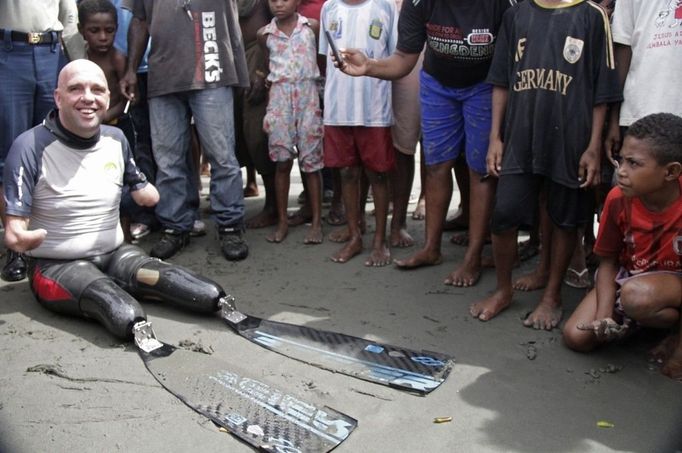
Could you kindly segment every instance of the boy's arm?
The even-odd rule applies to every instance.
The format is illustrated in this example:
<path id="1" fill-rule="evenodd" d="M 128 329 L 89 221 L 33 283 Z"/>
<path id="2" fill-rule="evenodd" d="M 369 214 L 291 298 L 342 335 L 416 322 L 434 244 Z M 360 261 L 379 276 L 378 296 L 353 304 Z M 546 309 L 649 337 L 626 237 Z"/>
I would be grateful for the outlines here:
<path id="1" fill-rule="evenodd" d="M 494 86 L 492 97 L 492 113 L 489 146 L 486 161 L 488 174 L 498 177 L 501 170 L 501 166 L 503 151 L 502 129 L 505 115 L 508 97 L 508 89 L 501 86 Z"/>
<path id="2" fill-rule="evenodd" d="M 338 63 L 332 55 L 332 62 L 345 73 L 352 76 L 362 76 L 364 75 L 386 80 L 394 80 L 399 79 L 409 74 L 416 64 L 419 57 L 419 53 L 407 53 L 397 50 L 389 57 L 381 59 L 369 59 L 363 52 L 358 49 L 340 49 L 341 56 L 343 61 Z"/>
<path id="3" fill-rule="evenodd" d="M 620 132 L 619 119 L 621 102 L 610 104 L 608 131 L 604 141 L 606 156 L 615 167 L 616 163 L 613 156 L 618 153 L 622 144 L 622 138 Z M 615 43 L 614 54 L 616 69 L 621 90 L 623 91 L 631 63 L 632 53 L 632 49 L 629 45 Z"/>
<path id="4" fill-rule="evenodd" d="M 578 179 L 580 183 L 580 187 L 584 188 L 597 185 L 600 181 L 601 139 L 606 112 L 607 104 L 598 104 L 593 107 L 593 117 L 590 141 L 587 148 L 583 153 L 579 162 L 579 175 Z"/>
<path id="5" fill-rule="evenodd" d="M 258 66 L 254 74 L 251 75 L 250 86 L 246 93 L 246 99 L 250 104 L 255 105 L 259 104 L 265 100 L 268 88 L 266 79 L 269 72 L 269 51 L 266 44 L 267 36 L 264 32 L 265 27 L 261 27 L 257 33 L 257 41 L 262 51 L 263 58 L 258 62 Z"/>
<path id="6" fill-rule="evenodd" d="M 126 64 L 126 59 L 124 55 L 116 49 L 112 49 L 114 53 L 112 57 L 112 66 L 116 76 L 116 80 L 120 81 L 125 76 Z M 110 106 L 104 118 L 104 122 L 107 123 L 121 116 L 124 112 L 125 106 L 128 101 L 124 96 L 117 95 L 118 101 L 117 103 Z M 119 87 L 112 87 L 112 89 L 119 89 Z"/>
<path id="7" fill-rule="evenodd" d="M 615 304 L 617 285 L 615 280 L 620 268 L 620 264 L 617 256 L 601 256 L 595 284 L 597 300 L 597 308 L 595 316 L 596 321 L 612 317 Z"/>

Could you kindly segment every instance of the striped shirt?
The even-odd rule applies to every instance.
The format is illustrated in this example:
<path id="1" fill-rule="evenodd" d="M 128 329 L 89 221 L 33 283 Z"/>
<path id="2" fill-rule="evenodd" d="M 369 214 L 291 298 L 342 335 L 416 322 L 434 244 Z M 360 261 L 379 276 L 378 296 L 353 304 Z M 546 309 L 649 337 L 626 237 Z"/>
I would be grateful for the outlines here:
<path id="1" fill-rule="evenodd" d="M 369 58 L 384 58 L 390 56 L 396 48 L 397 38 L 397 13 L 395 2 L 391 0 L 366 0 L 359 4 L 349 4 L 341 0 L 330 0 L 324 4 L 321 14 L 321 27 L 319 53 L 327 56 L 327 66 L 324 99 L 324 125 L 343 126 L 387 127 L 393 124 L 391 89 L 391 82 L 369 77 L 354 77 L 344 74 L 334 66 L 329 55 L 330 51 L 324 30 L 329 30 L 334 40 L 337 48 L 355 48 L 363 50 Z"/>

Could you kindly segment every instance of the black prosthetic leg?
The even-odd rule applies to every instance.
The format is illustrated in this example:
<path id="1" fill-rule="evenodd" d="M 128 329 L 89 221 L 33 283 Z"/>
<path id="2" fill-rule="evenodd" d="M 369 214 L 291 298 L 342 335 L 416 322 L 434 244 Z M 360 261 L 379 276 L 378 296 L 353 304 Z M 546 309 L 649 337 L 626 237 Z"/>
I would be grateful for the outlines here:
<path id="1" fill-rule="evenodd" d="M 147 256 L 143 251 L 136 247 L 127 245 L 121 247 L 113 258 L 107 273 L 122 287 L 136 297 L 163 301 L 195 312 L 212 313 L 220 309 L 219 304 L 222 299 L 226 297 L 224 290 L 216 283 L 209 279 L 180 266 L 170 264 Z"/>
<path id="2" fill-rule="evenodd" d="M 117 286 L 112 280 L 106 278 L 95 281 L 85 289 L 79 302 L 81 312 L 84 316 L 95 319 L 103 325 L 110 332 L 119 338 L 129 340 L 133 335 L 133 325 L 138 322 L 146 320 L 146 315 L 137 300 Z"/>

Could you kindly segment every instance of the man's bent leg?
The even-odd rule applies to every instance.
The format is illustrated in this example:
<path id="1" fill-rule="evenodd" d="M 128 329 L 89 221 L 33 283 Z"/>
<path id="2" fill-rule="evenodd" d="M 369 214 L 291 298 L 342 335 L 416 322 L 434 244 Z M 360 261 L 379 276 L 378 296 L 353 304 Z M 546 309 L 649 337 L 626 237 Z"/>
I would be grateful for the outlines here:
<path id="1" fill-rule="evenodd" d="M 146 319 L 146 315 L 138 302 L 131 296 L 120 288 L 92 263 L 84 260 L 66 261 L 38 260 L 31 265 L 30 276 L 31 289 L 38 301 L 49 310 L 59 313 L 95 319 L 111 333 L 120 339 L 129 339 L 132 335 L 132 327 L 136 322 Z"/>

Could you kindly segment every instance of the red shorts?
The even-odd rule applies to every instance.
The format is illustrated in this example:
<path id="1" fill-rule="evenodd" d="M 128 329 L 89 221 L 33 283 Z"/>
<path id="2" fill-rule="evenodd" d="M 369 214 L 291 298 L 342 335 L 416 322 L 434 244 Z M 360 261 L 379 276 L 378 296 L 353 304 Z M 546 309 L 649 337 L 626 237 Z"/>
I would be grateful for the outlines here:
<path id="1" fill-rule="evenodd" d="M 393 146 L 390 127 L 340 126 L 324 126 L 324 162 L 326 167 L 337 168 L 360 166 L 375 172 L 387 172 L 393 169 L 395 162 L 395 151 Z"/>

